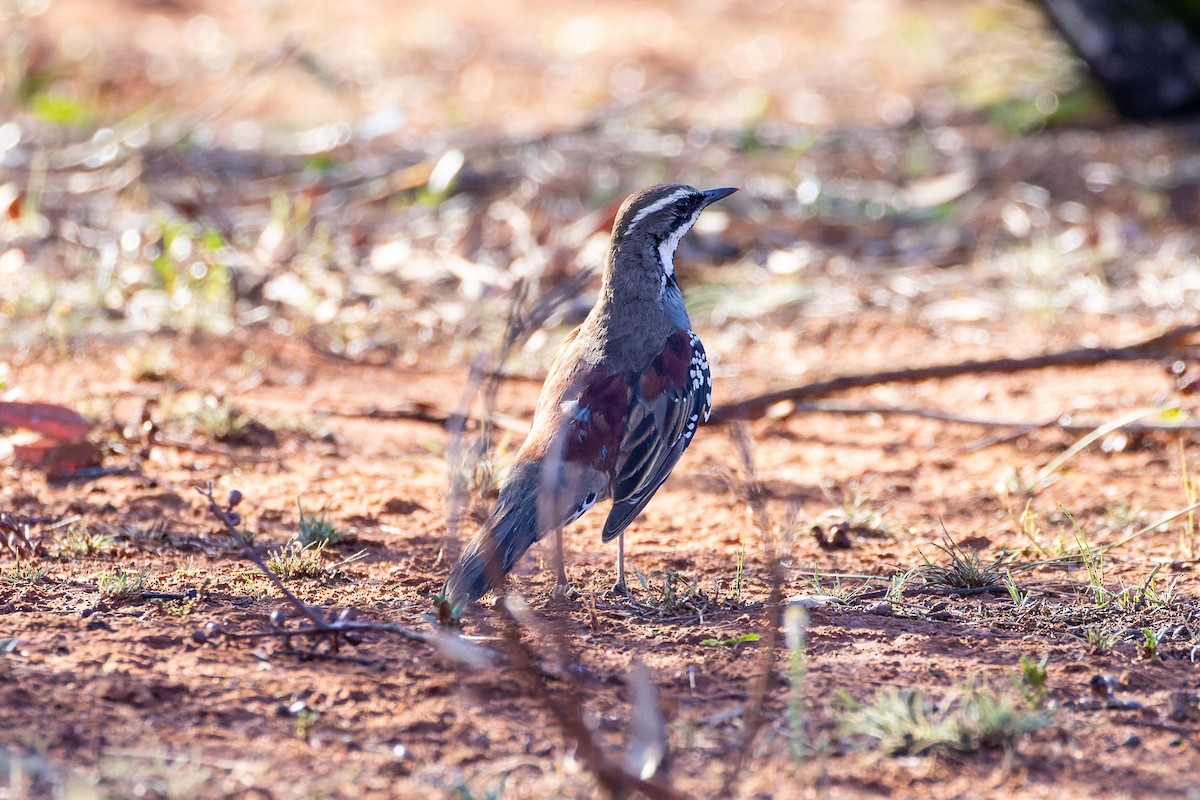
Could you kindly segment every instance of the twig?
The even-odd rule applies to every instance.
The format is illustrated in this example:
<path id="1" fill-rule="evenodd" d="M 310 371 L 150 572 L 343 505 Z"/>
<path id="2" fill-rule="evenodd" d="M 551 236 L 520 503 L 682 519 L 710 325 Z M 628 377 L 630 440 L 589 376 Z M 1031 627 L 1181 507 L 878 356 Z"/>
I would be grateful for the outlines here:
<path id="1" fill-rule="evenodd" d="M 735 421 L 761 419 L 776 404 L 806 400 L 852 389 L 888 383 L 909 383 L 933 379 L 941 379 L 966 374 L 994 373 L 1005 374 L 1061 366 L 1085 366 L 1117 361 L 1156 360 L 1187 346 L 1191 337 L 1200 330 L 1200 323 L 1177 327 L 1128 346 L 1115 348 L 1077 348 L 1025 358 L 1003 358 L 967 361 L 926 367 L 888 370 L 871 373 L 844 376 L 772 392 L 716 407 L 709 420 L 709 424 L 723 424 Z"/>
<path id="2" fill-rule="evenodd" d="M 350 632 L 377 632 L 394 634 L 418 642 L 429 643 L 433 637 L 397 624 L 366 623 L 350 619 L 327 620 L 317 609 L 305 603 L 286 587 L 278 576 L 274 573 L 240 530 L 241 516 L 234 509 L 242 499 L 241 493 L 234 489 L 227 504 L 223 508 L 214 497 L 212 482 L 204 488 L 197 487 L 197 491 L 209 501 L 208 511 L 223 524 L 227 531 L 239 545 L 243 553 L 275 587 L 295 609 L 310 622 L 313 628 L 265 632 L 264 635 L 288 637 L 296 635 L 325 636 L 329 638 L 332 648 L 336 651 L 339 638 Z M 214 631 L 227 635 L 231 635 L 220 626 L 215 626 Z"/>
<path id="3" fill-rule="evenodd" d="M 284 651 L 291 655 L 295 655 L 301 659 L 327 660 L 345 663 L 351 663 L 371 667 L 379 666 L 379 662 L 374 660 L 356 656 L 333 652 L 326 652 L 294 648 Z"/>
<path id="4" fill-rule="evenodd" d="M 1200 750 L 1200 742 L 1196 738 L 1200 733 L 1200 728 L 1176 725 L 1153 720 L 1140 719 L 1136 717 L 1116 718 L 1112 721 L 1118 724 L 1147 728 L 1172 733 L 1180 736 L 1194 748 Z"/>
<path id="5" fill-rule="evenodd" d="M 520 634 L 525 627 L 513 609 L 523 607 L 523 600 L 511 593 L 495 604 L 503 620 L 503 639 L 506 644 L 511 663 L 526 680 L 530 694 L 538 699 L 555 720 L 565 735 L 573 741 L 580 756 L 607 796 L 614 799 L 625 797 L 631 791 L 640 792 L 652 800 L 683 800 L 685 796 L 668 787 L 632 774 L 606 756 L 602 748 L 593 736 L 583 717 L 583 704 L 573 676 L 566 671 L 560 676 L 565 686 L 562 699 L 558 700 L 538 678 L 540 671 L 536 665 L 537 654 Z"/>
<path id="6" fill-rule="evenodd" d="M 746 475 L 744 485 L 745 499 L 753 512 L 762 539 L 769 584 L 766 627 L 763 633 L 759 672 L 752 684 L 744 715 L 743 740 L 733 759 L 727 766 L 720 794 L 725 797 L 731 797 L 735 781 L 740 774 L 764 721 L 764 707 L 767 693 L 776 675 L 776 658 L 783 618 L 783 570 L 775 547 L 770 515 L 765 502 L 765 496 L 755 469 L 751 440 L 744 425 L 739 424 L 734 427 L 731 436 Z"/>
<path id="7" fill-rule="evenodd" d="M 319 628 L 326 624 L 319 614 L 302 601 L 284 585 L 281 579 L 275 574 L 252 546 L 245 535 L 237 528 L 241 521 L 241 515 L 233 510 L 241 502 L 242 496 L 238 490 L 231 492 L 227 506 L 223 508 L 214 498 L 212 482 L 209 482 L 204 490 L 197 486 L 197 491 L 209 501 L 209 512 L 221 522 L 240 547 L 244 555 L 249 558 L 285 598 L 312 623 Z"/>
<path id="8" fill-rule="evenodd" d="M 934 596 L 957 597 L 968 596 L 992 592 L 1007 592 L 1007 587 L 1002 584 L 992 584 L 988 586 L 964 588 L 958 588 L 929 586 L 905 588 L 901 591 L 902 596 L 918 596 L 925 595 Z M 874 590 L 857 594 L 854 599 L 858 600 L 879 599 L 896 594 L 890 587 L 889 589 Z"/>
<path id="9" fill-rule="evenodd" d="M 194 589 L 184 593 L 178 593 L 155 591 L 143 591 L 139 593 L 140 600 L 151 600 L 180 601 L 195 599 L 199 597 L 198 593 Z"/>
<path id="10" fill-rule="evenodd" d="M 986 428 L 1016 429 L 1017 434 L 1040 429 L 1057 430 L 1073 434 L 1083 434 L 1093 431 L 1105 423 L 1077 422 L 1065 413 L 1046 420 L 1005 420 L 959 414 L 943 410 L 904 406 L 843 404 L 839 403 L 813 402 L 809 403 L 797 403 L 790 409 L 791 413 L 825 413 L 849 416 L 876 415 L 912 416 L 939 421 Z M 1131 422 L 1119 426 L 1120 430 L 1135 434 L 1162 432 L 1189 432 L 1200 431 L 1200 422 L 1183 421 L 1172 423 L 1151 423 Z"/>

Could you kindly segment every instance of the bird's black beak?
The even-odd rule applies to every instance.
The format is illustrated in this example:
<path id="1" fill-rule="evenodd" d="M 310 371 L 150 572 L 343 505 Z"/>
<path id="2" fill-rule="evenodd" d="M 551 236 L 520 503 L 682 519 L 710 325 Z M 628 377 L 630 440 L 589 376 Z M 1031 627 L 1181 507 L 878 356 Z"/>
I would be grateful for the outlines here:
<path id="1" fill-rule="evenodd" d="M 707 190 L 700 193 L 705 197 L 704 204 L 705 207 L 737 191 L 737 188 L 719 188 L 715 189 Z"/>

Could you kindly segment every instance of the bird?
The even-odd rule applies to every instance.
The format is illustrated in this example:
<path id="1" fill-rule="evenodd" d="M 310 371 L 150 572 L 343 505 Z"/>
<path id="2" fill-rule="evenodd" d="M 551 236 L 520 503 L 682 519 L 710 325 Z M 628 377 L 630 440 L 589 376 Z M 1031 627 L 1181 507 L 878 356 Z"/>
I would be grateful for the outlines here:
<path id="1" fill-rule="evenodd" d="M 663 184 L 636 191 L 623 202 L 615 217 L 598 300 L 584 321 L 567 336 L 553 359 L 539 397 L 530 432 L 501 481 L 496 504 L 449 573 L 442 592 L 435 598 L 443 617 L 458 620 L 464 609 L 501 583 L 531 545 L 553 532 L 557 593 L 570 591 L 562 551 L 562 530 L 604 499 L 613 501 L 601 533 L 603 543 L 618 539 L 615 593 L 626 594 L 623 534 L 670 474 L 712 408 L 712 381 L 705 349 L 691 326 L 674 268 L 675 249 L 706 207 L 736 191 L 735 187 L 699 190 L 687 185 Z"/>

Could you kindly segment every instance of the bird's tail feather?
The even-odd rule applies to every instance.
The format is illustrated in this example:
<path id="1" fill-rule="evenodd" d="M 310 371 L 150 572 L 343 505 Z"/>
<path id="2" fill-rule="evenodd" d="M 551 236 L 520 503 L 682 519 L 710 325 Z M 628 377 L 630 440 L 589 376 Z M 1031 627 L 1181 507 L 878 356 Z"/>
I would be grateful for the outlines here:
<path id="1" fill-rule="evenodd" d="M 537 498 L 525 498 L 517 491 L 506 497 L 502 494 L 495 509 L 476 536 L 468 545 L 447 578 L 443 594 L 450 607 L 452 615 L 457 618 L 465 607 L 499 584 L 520 558 L 539 538 Z"/>

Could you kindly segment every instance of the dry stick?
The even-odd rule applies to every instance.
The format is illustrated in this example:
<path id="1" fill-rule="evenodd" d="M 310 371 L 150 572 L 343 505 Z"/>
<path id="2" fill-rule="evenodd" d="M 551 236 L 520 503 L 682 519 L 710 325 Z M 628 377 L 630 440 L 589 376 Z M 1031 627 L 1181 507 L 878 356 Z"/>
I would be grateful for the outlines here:
<path id="1" fill-rule="evenodd" d="M 241 499 L 240 493 L 231 496 L 228 508 L 222 508 L 213 495 L 213 486 L 210 480 L 204 489 L 197 487 L 197 491 L 209 501 L 209 512 L 226 526 L 227 530 L 239 545 L 244 555 L 249 558 L 288 601 L 317 627 L 325 626 L 325 620 L 287 588 L 250 544 L 246 537 L 236 526 L 241 517 L 232 510 Z"/>
<path id="2" fill-rule="evenodd" d="M 1135 717 L 1114 719 L 1114 723 L 1147 728 L 1177 734 L 1186 741 L 1194 748 L 1200 750 L 1200 741 L 1196 738 L 1200 733 L 1200 728 L 1189 726 L 1183 726 L 1151 720 L 1146 720 Z"/>
<path id="3" fill-rule="evenodd" d="M 1155 360 L 1168 355 L 1189 344 L 1189 338 L 1200 330 L 1200 323 L 1178 327 L 1125 347 L 1111 348 L 1077 348 L 1025 358 L 1003 358 L 969 361 L 918 368 L 889 370 L 872 373 L 849 375 L 772 392 L 718 407 L 712 413 L 708 424 L 722 424 L 740 420 L 753 420 L 763 418 L 772 406 L 785 402 L 794 402 L 824 396 L 842 391 L 887 383 L 909 383 L 968 374 L 991 373 L 1009 374 L 1024 371 L 1065 366 L 1084 366 L 1117 361 Z"/>
<path id="4" fill-rule="evenodd" d="M 596 778 L 605 794 L 614 799 L 624 797 L 632 790 L 640 792 L 653 800 L 683 800 L 684 796 L 668 787 L 632 774 L 608 758 L 583 719 L 583 704 L 575 678 L 568 671 L 559 676 L 566 686 L 561 701 L 557 700 L 539 680 L 540 671 L 535 664 L 538 653 L 521 637 L 521 631 L 526 628 L 510 605 L 523 606 L 523 601 L 519 596 L 509 595 L 502 598 L 496 605 L 505 623 L 503 631 L 512 664 L 529 684 L 528 691 L 538 699 L 555 720 L 564 733 L 573 741 L 584 763 Z"/>
<path id="5" fill-rule="evenodd" d="M 811 403 L 797 403 L 791 409 L 791 413 L 823 413 L 856 416 L 876 414 L 882 416 L 892 415 L 911 416 L 984 428 L 1016 428 L 1018 432 L 1042 429 L 1051 429 L 1073 434 L 1086 434 L 1106 423 L 1091 423 L 1071 421 L 1068 414 L 1060 414 L 1051 419 L 1039 421 L 1029 420 L 1002 420 L 958 414 L 941 410 L 902 406 L 866 405 L 815 402 Z M 1183 422 L 1173 423 L 1148 423 L 1132 422 L 1119 426 L 1121 430 L 1134 434 L 1158 432 L 1191 432 L 1200 431 L 1200 422 Z"/>
<path id="6" fill-rule="evenodd" d="M 452 555 L 458 552 L 458 534 L 466 504 L 466 488 L 462 466 L 455 468 L 455 461 L 463 461 L 465 433 L 468 423 L 475 422 L 480 429 L 478 440 L 469 455 L 476 459 L 482 458 L 488 450 L 492 425 L 512 430 L 521 426 L 513 421 L 498 420 L 494 410 L 496 396 L 506 376 L 503 368 L 514 350 L 553 315 L 556 310 L 576 296 L 593 276 L 593 271 L 586 270 L 570 278 L 560 282 L 539 298 L 522 314 L 527 284 L 520 280 L 514 287 L 505 332 L 489 367 L 480 358 L 472 366 L 459 411 L 448 418 L 444 424 L 451 430 L 451 438 L 447 457 L 451 467 L 451 484 L 448 499 L 449 511 L 445 552 Z M 479 417 L 469 416 L 470 399 L 478 392 L 483 400 Z M 491 574 L 496 567 L 495 558 L 491 556 L 486 565 L 494 586 L 500 586 L 503 577 Z"/>
<path id="7" fill-rule="evenodd" d="M 243 553 L 276 588 L 294 608 L 302 614 L 314 627 L 310 629 L 299 629 L 303 634 L 289 629 L 262 634 L 284 637 L 299 635 L 330 636 L 335 645 L 339 635 L 349 632 L 375 632 L 396 634 L 413 641 L 430 642 L 432 637 L 401 625 L 395 624 L 365 623 L 353 620 L 327 621 L 318 611 L 301 600 L 284 585 L 282 581 L 270 568 L 237 527 L 240 517 L 233 509 L 240 500 L 240 493 L 231 496 L 231 503 L 224 509 L 213 496 L 213 486 L 210 481 L 204 489 L 197 487 L 197 491 L 209 501 L 208 511 L 223 524 L 227 531 L 239 545 Z"/>
<path id="8" fill-rule="evenodd" d="M 765 503 L 765 495 L 756 473 L 751 442 L 745 426 L 738 424 L 733 429 L 731 435 L 746 475 L 744 487 L 747 502 L 752 510 L 762 538 L 770 587 L 766 607 L 768 619 L 763 637 L 759 674 L 752 685 L 744 716 L 744 739 L 732 762 L 728 765 L 723 781 L 721 796 L 731 797 L 735 782 L 749 754 L 764 720 L 763 709 L 767 693 L 776 674 L 775 662 L 783 613 L 783 569 L 775 548 L 770 516 Z"/>
<path id="9" fill-rule="evenodd" d="M 451 440 L 447 449 L 447 462 L 450 469 L 450 485 L 447 498 L 448 516 L 444 552 L 450 556 L 448 560 L 453 561 L 458 554 L 459 531 L 465 516 L 469 486 L 466 476 L 467 462 L 480 460 L 488 452 L 495 396 L 499 389 L 503 365 L 524 333 L 533 328 L 521 319 L 520 309 L 524 302 L 526 285 L 524 281 L 518 281 L 514 287 L 504 334 L 501 344 L 490 358 L 496 363 L 492 369 L 488 369 L 484 358 L 476 358 L 471 367 L 466 388 L 460 401 L 460 410 L 448 418 L 445 423 L 451 434 Z M 470 447 L 466 442 L 466 431 L 471 418 L 469 411 L 472 399 L 478 393 L 482 399 L 481 415 L 474 419 L 480 429 L 476 440 Z M 494 585 L 500 586 L 502 579 L 493 551 L 485 566 Z"/>
<path id="10" fill-rule="evenodd" d="M 949 597 L 960 597 L 993 592 L 1007 592 L 1007 587 L 1002 584 L 992 584 L 987 586 L 964 588 L 938 587 L 928 586 L 905 588 L 901 592 L 902 596 L 920 596 L 925 595 Z M 880 599 L 894 594 L 893 590 L 889 589 L 873 590 L 855 595 L 854 600 Z"/>
<path id="11" fill-rule="evenodd" d="M 828 402 L 795 403 L 789 413 L 824 413 L 848 416 L 878 415 L 883 416 L 910 416 L 983 428 L 1013 429 L 1015 437 L 1034 430 L 1056 430 L 1071 434 L 1086 434 L 1104 423 L 1075 422 L 1065 413 L 1043 420 L 1004 420 L 966 415 L 935 409 L 905 406 L 847 404 Z M 346 418 L 410 421 L 441 426 L 460 419 L 473 426 L 482 425 L 481 416 L 449 414 L 420 402 L 392 407 L 367 406 L 361 407 L 323 407 L 315 409 L 316 413 Z M 1151 433 L 1200 432 L 1200 422 L 1182 421 L 1173 423 L 1150 423 L 1134 422 L 1120 426 L 1121 430 L 1134 435 Z M 493 426 L 524 435 L 530 428 L 526 421 L 493 413 L 490 421 Z M 494 377 L 502 381 L 519 381 L 542 382 L 544 377 L 490 372 L 485 377 Z M 217 455 L 227 455 L 218 450 Z"/>

